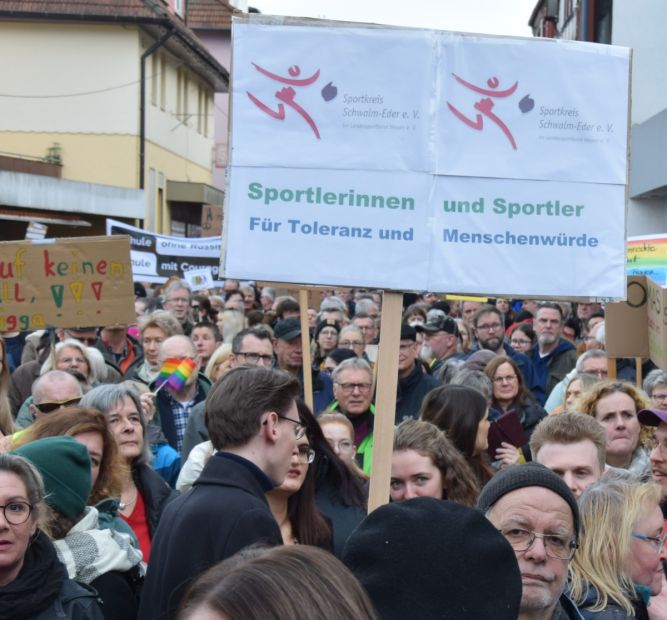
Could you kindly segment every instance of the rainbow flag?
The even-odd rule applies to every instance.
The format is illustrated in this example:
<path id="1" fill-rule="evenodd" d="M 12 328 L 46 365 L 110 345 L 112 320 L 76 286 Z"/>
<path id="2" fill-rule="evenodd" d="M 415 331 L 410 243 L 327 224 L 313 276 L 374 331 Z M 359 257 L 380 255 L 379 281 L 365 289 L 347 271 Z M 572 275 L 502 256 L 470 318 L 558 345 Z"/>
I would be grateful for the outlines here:
<path id="1" fill-rule="evenodd" d="M 161 368 L 156 383 L 159 389 L 166 384 L 177 392 L 181 391 L 192 374 L 197 364 L 190 358 L 187 357 L 183 359 L 177 358 L 167 358 Z"/>

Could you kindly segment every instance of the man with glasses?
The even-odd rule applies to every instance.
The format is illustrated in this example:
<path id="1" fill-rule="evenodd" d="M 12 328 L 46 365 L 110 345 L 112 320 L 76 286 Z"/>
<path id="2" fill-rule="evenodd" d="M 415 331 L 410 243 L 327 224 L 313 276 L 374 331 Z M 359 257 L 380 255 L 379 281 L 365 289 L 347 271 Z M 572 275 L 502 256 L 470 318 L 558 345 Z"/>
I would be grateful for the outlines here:
<path id="1" fill-rule="evenodd" d="M 330 412 L 337 411 L 347 416 L 353 424 L 355 436 L 353 441 L 357 447 L 356 459 L 358 464 L 366 473 L 370 473 L 372 461 L 373 431 L 375 407 L 371 404 L 372 396 L 372 372 L 370 366 L 365 361 L 358 358 L 351 358 L 340 363 L 332 373 L 334 400 L 326 410 Z"/>
<path id="2" fill-rule="evenodd" d="M 274 361 L 273 348 L 270 334 L 266 328 L 261 326 L 256 326 L 242 330 L 232 340 L 232 351 L 229 357 L 230 367 L 233 368 L 244 365 L 271 368 Z M 205 409 L 206 401 L 202 400 L 193 407 L 188 418 L 181 451 L 181 462 L 185 463 L 192 449 L 198 444 L 210 440 L 205 424 Z"/>
<path id="3" fill-rule="evenodd" d="M 163 305 L 164 309 L 169 311 L 174 315 L 181 325 L 185 335 L 189 336 L 192 330 L 194 324 L 190 317 L 192 293 L 189 284 L 184 280 L 178 280 L 171 283 L 166 289 L 164 294 L 165 298 Z"/>
<path id="4" fill-rule="evenodd" d="M 533 462 L 522 465 L 515 465 L 499 472 L 489 481 L 480 494 L 477 506 L 503 535 L 514 549 L 522 579 L 522 596 L 518 620 L 555 620 L 582 619 L 572 601 L 564 594 L 568 572 L 568 564 L 576 551 L 579 528 L 579 512 L 575 497 L 562 479 L 544 466 Z"/>
<path id="5" fill-rule="evenodd" d="M 259 543 L 278 545 L 282 543 L 281 531 L 268 506 L 265 493 L 282 483 L 287 474 L 298 439 L 304 436 L 305 429 L 299 417 L 295 401 L 300 388 L 297 380 L 286 372 L 262 367 L 243 366 L 232 369 L 217 382 L 208 399 L 206 423 L 211 441 L 217 452 L 210 458 L 190 491 L 169 503 L 163 511 L 157 531 L 152 542 L 151 559 L 142 594 L 139 618 L 174 620 L 182 598 L 192 581 L 208 568 L 252 544 Z"/>
<path id="6" fill-rule="evenodd" d="M 532 363 L 527 356 L 514 350 L 504 339 L 504 317 L 500 310 L 491 305 L 481 305 L 474 315 L 472 321 L 474 333 L 478 344 L 471 350 L 471 354 L 480 349 L 490 350 L 497 355 L 503 355 L 515 361 L 521 372 L 526 386 L 535 396 L 538 400 L 544 396 L 540 386 L 536 379 Z"/>

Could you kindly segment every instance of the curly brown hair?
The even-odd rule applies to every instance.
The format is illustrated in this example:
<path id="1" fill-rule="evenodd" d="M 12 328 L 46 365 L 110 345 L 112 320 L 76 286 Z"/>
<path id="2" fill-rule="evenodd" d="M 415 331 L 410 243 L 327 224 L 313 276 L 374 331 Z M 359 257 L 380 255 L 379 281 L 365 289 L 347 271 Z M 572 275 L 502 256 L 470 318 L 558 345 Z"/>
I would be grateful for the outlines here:
<path id="1" fill-rule="evenodd" d="M 475 507 L 479 491 L 479 485 L 472 469 L 463 456 L 451 441 L 447 437 L 445 433 L 432 423 L 419 420 L 406 420 L 395 429 L 393 452 L 413 450 L 423 455 L 428 456 L 441 473 L 443 482 L 443 498 L 471 507 Z"/>

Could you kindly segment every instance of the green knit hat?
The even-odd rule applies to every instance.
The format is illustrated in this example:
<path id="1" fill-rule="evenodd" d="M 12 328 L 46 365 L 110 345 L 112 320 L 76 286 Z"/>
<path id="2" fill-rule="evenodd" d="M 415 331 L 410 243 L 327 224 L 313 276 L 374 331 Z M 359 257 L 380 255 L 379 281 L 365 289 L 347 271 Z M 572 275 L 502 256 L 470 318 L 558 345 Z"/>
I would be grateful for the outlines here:
<path id="1" fill-rule="evenodd" d="M 39 471 L 43 478 L 46 492 L 46 501 L 66 516 L 70 518 L 77 518 L 83 513 L 92 488 L 91 463 L 88 451 L 85 445 L 68 436 L 58 436 L 33 441 L 17 449 L 13 453 L 29 460 Z"/>

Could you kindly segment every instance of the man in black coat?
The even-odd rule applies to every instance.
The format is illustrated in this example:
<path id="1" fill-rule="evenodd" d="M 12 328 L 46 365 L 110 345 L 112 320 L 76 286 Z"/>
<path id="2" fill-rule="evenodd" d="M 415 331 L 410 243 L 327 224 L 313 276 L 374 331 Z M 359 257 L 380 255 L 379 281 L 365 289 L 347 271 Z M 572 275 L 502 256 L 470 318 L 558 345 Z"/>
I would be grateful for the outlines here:
<path id="1" fill-rule="evenodd" d="M 213 446 L 220 450 L 211 457 L 191 491 L 174 500 L 165 509 L 152 545 L 150 562 L 143 591 L 139 616 L 140 620 L 163 620 L 175 618 L 183 596 L 192 581 L 208 568 L 254 543 L 281 544 L 281 533 L 265 499 L 265 492 L 284 481 L 297 441 L 306 432 L 297 413 L 295 399 L 301 390 L 298 381 L 286 372 L 269 368 L 244 366 L 230 370 L 211 390 L 206 404 L 206 424 Z"/>

